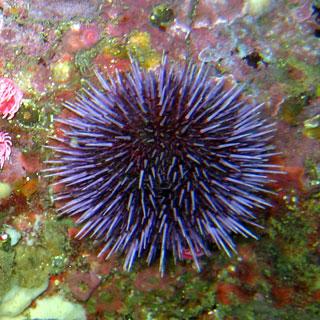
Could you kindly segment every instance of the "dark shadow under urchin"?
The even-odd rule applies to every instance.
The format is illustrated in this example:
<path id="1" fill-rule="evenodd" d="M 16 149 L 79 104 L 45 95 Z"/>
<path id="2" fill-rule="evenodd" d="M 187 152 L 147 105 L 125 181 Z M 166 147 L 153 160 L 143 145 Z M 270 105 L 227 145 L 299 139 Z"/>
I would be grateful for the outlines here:
<path id="1" fill-rule="evenodd" d="M 114 77 L 105 78 L 98 72 L 99 87 L 90 84 L 78 94 L 75 103 L 66 102 L 64 106 L 73 113 L 74 117 L 55 119 L 64 126 L 62 137 L 56 139 L 57 145 L 51 147 L 54 152 L 54 159 L 48 161 L 51 167 L 46 170 L 47 176 L 53 176 L 63 189 L 54 196 L 56 201 L 63 201 L 64 205 L 57 210 L 61 215 L 78 217 L 77 223 L 82 225 L 77 238 L 89 237 L 102 241 L 103 245 L 100 255 L 110 256 L 117 252 L 125 254 L 124 270 L 130 270 L 137 257 L 145 256 L 149 265 L 156 257 L 160 257 L 160 273 L 164 273 L 167 253 L 171 251 L 175 260 L 182 260 L 184 249 L 190 251 L 197 269 L 201 268 L 196 253 L 210 254 L 209 245 L 214 243 L 229 255 L 236 250 L 231 233 L 240 234 L 246 237 L 255 237 L 247 226 L 255 226 L 255 211 L 270 206 L 264 197 L 269 191 L 265 186 L 270 180 L 267 175 L 278 172 L 278 167 L 269 163 L 274 153 L 270 142 L 274 128 L 261 114 L 262 105 L 252 105 L 241 97 L 241 87 L 225 88 L 223 79 L 215 83 L 209 75 L 209 68 L 205 63 L 199 67 L 193 63 L 182 65 L 170 64 L 165 56 L 157 71 L 145 71 L 133 60 L 130 72 L 122 74 L 116 72 Z"/>

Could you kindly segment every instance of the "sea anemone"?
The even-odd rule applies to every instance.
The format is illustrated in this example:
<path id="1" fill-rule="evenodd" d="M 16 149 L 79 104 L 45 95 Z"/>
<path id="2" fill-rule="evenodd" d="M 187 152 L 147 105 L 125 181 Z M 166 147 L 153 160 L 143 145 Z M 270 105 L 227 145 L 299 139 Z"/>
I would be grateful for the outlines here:
<path id="1" fill-rule="evenodd" d="M 6 118 L 9 120 L 13 118 L 15 114 L 19 109 L 21 105 L 23 96 L 23 94 L 21 90 L 14 81 L 8 78 L 0 78 L 0 113 L 2 114 L 2 118 Z"/>
<path id="2" fill-rule="evenodd" d="M 262 116 L 262 105 L 251 104 L 241 95 L 242 87 L 226 88 L 224 78 L 215 83 L 210 75 L 210 68 L 205 64 L 198 66 L 191 62 L 184 65 L 170 64 L 165 55 L 157 71 L 142 70 L 137 62 L 133 60 L 131 70 L 125 73 L 116 72 L 114 77 L 105 78 L 97 71 L 99 86 L 88 83 L 87 88 L 78 93 L 75 103 L 68 102 L 63 105 L 74 114 L 69 118 L 57 118 L 56 122 L 63 126 L 62 136 L 55 138 L 57 144 L 50 146 L 54 152 L 54 159 L 48 161 L 47 175 L 55 177 L 55 184 L 61 185 L 54 200 L 64 203 L 58 209 L 59 214 L 67 216 L 77 216 L 77 223 L 83 225 L 76 238 L 90 237 L 102 243 L 102 249 L 99 255 L 107 258 L 117 252 L 125 254 L 124 270 L 130 270 L 136 258 L 144 256 L 149 265 L 156 257 L 160 257 L 160 272 L 164 274 L 167 253 L 171 251 L 175 262 L 182 259 L 185 250 L 191 253 L 196 267 L 200 271 L 199 254 L 210 255 L 214 244 L 229 255 L 236 250 L 231 234 L 240 234 L 245 237 L 256 237 L 247 226 L 259 226 L 255 221 L 255 211 L 271 206 L 263 196 L 270 192 L 266 186 L 270 181 L 269 174 L 278 172 L 277 165 L 270 165 L 270 158 L 275 154 L 270 143 L 275 126 Z"/>
<path id="3" fill-rule="evenodd" d="M 0 131 L 0 169 L 2 169 L 4 165 L 5 161 L 9 160 L 10 159 L 12 143 L 11 138 L 8 133 Z"/>

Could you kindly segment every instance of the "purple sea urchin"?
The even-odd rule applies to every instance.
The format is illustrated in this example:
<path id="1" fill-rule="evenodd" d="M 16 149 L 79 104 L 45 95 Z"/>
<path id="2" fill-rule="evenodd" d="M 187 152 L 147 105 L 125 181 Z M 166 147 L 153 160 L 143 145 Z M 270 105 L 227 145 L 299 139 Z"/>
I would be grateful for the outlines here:
<path id="1" fill-rule="evenodd" d="M 232 232 L 247 237 L 256 237 L 246 226 L 255 224 L 254 209 L 266 207 L 270 205 L 260 194 L 269 192 L 264 186 L 269 182 L 268 173 L 275 173 L 278 168 L 267 163 L 274 153 L 270 141 L 274 127 L 261 117 L 261 105 L 253 105 L 240 98 L 242 89 L 238 86 L 225 90 L 223 78 L 216 84 L 210 79 L 209 69 L 205 63 L 200 66 L 190 63 L 184 66 L 170 65 L 165 56 L 157 72 L 141 70 L 137 62 L 133 61 L 131 71 L 125 74 L 116 73 L 114 77 L 103 78 L 101 74 L 97 73 L 101 89 L 91 84 L 78 95 L 75 103 L 65 103 L 65 107 L 74 113 L 74 118 L 55 120 L 66 127 L 61 138 L 56 138 L 59 146 L 52 146 L 55 159 L 47 161 L 53 166 L 47 170 L 48 176 L 53 176 L 58 180 L 54 183 L 63 185 L 62 191 L 56 194 L 56 200 L 63 200 L 65 204 L 58 209 L 61 215 L 79 216 L 77 222 L 84 225 L 76 237 L 81 238 L 88 236 L 104 243 L 100 254 L 109 257 L 116 252 L 125 253 L 124 269 L 130 270 L 136 257 L 145 255 L 149 264 L 160 255 L 160 273 L 164 273 L 167 251 L 171 251 L 175 260 L 182 259 L 183 249 L 189 249 L 196 266 L 200 271 L 197 251 L 210 255 L 210 244 L 214 243 L 229 255 L 236 249 L 231 236 Z"/>

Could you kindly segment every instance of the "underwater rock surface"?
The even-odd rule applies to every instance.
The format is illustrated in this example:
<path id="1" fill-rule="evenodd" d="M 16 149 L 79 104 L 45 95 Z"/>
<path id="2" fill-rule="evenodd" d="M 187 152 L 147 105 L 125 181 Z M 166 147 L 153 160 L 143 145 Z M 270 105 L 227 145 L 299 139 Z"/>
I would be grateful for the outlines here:
<path id="1" fill-rule="evenodd" d="M 320 4 L 318 0 L 269 1 L 239 0 L 161 1 L 150 0 L 76 1 L 18 1 L 0 1 L 0 77 L 11 79 L 23 93 L 22 104 L 11 120 L 0 118 L 1 130 L 11 136 L 12 152 L 0 173 L 0 183 L 4 183 L 4 196 L 0 201 L 0 300 L 17 286 L 34 290 L 48 280 L 48 287 L 42 294 L 41 300 L 59 296 L 73 305 L 81 306 L 81 316 L 89 320 L 98 319 L 249 319 L 254 314 L 255 319 L 318 319 L 320 312 L 319 218 L 320 210 L 320 126 L 318 121 L 320 112 L 319 21 Z M 94 241 L 76 241 L 75 236 L 79 230 L 72 218 L 56 218 L 57 209 L 52 201 L 55 186 L 50 186 L 40 173 L 45 166 L 44 161 L 51 157 L 50 151 L 45 148 L 50 136 L 61 133 L 64 128 L 54 123 L 54 116 L 68 118 L 71 114 L 61 106 L 64 101 L 76 101 L 75 93 L 84 85 L 83 78 L 95 83 L 94 69 L 98 69 L 104 76 L 115 75 L 115 70 L 128 71 L 130 64 L 129 55 L 137 59 L 143 68 L 154 70 L 159 66 L 164 51 L 169 59 L 181 63 L 191 58 L 198 64 L 205 60 L 212 67 L 214 77 L 226 77 L 231 82 L 245 84 L 244 92 L 255 104 L 265 102 L 265 115 L 275 121 L 278 129 L 273 143 L 282 154 L 271 161 L 282 166 L 287 173 L 271 186 L 278 194 L 269 198 L 274 207 L 259 215 L 259 223 L 266 227 L 259 232 L 259 241 L 237 238 L 238 254 L 230 258 L 215 250 L 211 257 L 199 256 L 204 270 L 199 274 L 194 268 L 188 251 L 183 253 L 184 260 L 176 267 L 172 259 L 168 259 L 166 276 L 161 278 L 157 267 L 149 266 L 140 260 L 130 273 L 122 272 L 123 258 L 116 256 L 109 261 L 95 258 L 100 248 Z M 69 276 L 78 272 L 92 275 L 101 282 L 84 301 L 76 302 L 68 283 Z M 13 247 L 5 225 L 9 225 L 22 236 Z M 36 298 L 31 305 L 36 308 L 40 300 Z M 82 291 L 89 292 L 84 282 Z M 29 295 L 29 301 L 36 297 Z"/>

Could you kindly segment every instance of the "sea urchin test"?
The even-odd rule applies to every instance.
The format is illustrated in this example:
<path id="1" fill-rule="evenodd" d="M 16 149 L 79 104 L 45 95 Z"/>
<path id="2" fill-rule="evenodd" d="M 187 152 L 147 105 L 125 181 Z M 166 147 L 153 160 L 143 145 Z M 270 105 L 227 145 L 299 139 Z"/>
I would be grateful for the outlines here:
<path id="1" fill-rule="evenodd" d="M 278 172 L 277 166 L 270 164 L 270 159 L 274 154 L 270 141 L 275 127 L 261 116 L 261 105 L 250 104 L 242 96 L 240 87 L 225 88 L 223 78 L 216 83 L 210 78 L 208 65 L 189 63 L 184 65 L 170 64 L 166 55 L 158 69 L 149 71 L 141 69 L 136 61 L 132 61 L 131 71 L 124 73 L 116 72 L 114 77 L 105 78 L 97 71 L 98 86 L 91 84 L 79 93 L 74 103 L 66 102 L 65 107 L 73 113 L 72 117 L 55 119 L 64 127 L 62 136 L 56 138 L 56 144 L 51 146 L 54 152 L 54 158 L 50 160 L 46 175 L 55 177 L 55 183 L 61 185 L 54 199 L 64 204 L 57 210 L 63 216 L 77 216 L 77 223 L 82 226 L 76 238 L 90 237 L 101 242 L 101 256 L 109 257 L 116 253 L 125 254 L 124 269 L 129 271 L 137 258 L 144 257 L 149 264 L 158 257 L 160 271 L 163 275 L 167 256 L 172 253 L 175 261 L 182 259 L 184 250 L 190 252 L 196 267 L 200 271 L 199 252 L 210 255 L 215 245 L 230 255 L 236 248 L 231 235 L 240 234 L 245 237 L 255 237 L 250 228 L 257 225 L 255 221 L 255 211 L 270 206 L 264 195 L 269 192 L 266 185 L 270 180 L 267 175 Z"/>

